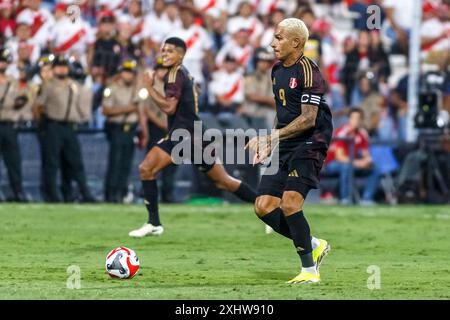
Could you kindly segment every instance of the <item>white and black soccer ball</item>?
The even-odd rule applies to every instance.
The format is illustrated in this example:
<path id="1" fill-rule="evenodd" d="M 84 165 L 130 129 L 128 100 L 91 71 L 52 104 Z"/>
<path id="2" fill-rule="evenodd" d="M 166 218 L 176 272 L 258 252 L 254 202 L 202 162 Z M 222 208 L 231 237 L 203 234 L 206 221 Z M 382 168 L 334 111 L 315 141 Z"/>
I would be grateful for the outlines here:
<path id="1" fill-rule="evenodd" d="M 112 250 L 107 254 L 105 267 L 107 272 L 111 277 L 115 278 L 126 279 L 130 279 L 135 276 L 139 268 L 139 261 L 137 256 L 135 252 L 131 249 L 124 247 L 119 247 Z"/>

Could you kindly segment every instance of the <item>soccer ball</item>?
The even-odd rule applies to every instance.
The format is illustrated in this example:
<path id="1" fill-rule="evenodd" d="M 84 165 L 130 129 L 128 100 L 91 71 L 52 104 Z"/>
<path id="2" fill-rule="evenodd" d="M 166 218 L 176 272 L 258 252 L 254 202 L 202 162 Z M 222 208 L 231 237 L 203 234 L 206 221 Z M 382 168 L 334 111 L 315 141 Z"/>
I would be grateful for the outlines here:
<path id="1" fill-rule="evenodd" d="M 112 250 L 107 254 L 106 259 L 106 270 L 109 275 L 114 278 L 126 279 L 130 279 L 135 276 L 135 275 L 139 269 L 139 261 L 137 256 L 135 252 L 131 249 L 124 247 L 119 247 Z"/>

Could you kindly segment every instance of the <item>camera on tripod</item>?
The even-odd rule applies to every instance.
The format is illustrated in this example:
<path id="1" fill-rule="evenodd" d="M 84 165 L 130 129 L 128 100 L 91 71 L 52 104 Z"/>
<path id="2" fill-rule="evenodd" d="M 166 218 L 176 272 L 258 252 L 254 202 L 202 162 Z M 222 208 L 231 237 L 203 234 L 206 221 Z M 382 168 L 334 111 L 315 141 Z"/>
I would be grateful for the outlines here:
<path id="1" fill-rule="evenodd" d="M 429 72 L 424 75 L 420 85 L 420 89 L 418 109 L 414 119 L 416 129 L 443 129 L 448 122 L 448 116 L 446 120 L 440 113 L 442 98 L 442 91 L 441 89 L 446 78 L 441 74 L 436 72 Z"/>

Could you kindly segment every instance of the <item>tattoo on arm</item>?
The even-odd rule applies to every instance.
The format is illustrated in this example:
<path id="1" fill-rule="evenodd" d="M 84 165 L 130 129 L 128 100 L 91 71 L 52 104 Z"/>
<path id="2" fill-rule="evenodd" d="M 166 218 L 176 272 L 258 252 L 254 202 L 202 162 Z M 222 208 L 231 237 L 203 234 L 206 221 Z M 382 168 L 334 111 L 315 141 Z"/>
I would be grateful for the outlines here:
<path id="1" fill-rule="evenodd" d="M 313 105 L 302 105 L 301 107 L 302 111 L 301 115 L 294 120 L 288 125 L 282 129 L 278 130 L 279 136 L 279 140 L 283 140 L 288 139 L 294 137 L 307 130 L 315 126 L 318 111 L 318 107 Z"/>

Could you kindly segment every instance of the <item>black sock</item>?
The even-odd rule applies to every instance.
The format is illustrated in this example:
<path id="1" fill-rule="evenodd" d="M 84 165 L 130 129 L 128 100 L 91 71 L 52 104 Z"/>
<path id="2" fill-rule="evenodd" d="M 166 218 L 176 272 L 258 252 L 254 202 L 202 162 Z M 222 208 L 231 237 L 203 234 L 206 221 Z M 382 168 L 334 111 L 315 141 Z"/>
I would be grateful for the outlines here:
<path id="1" fill-rule="evenodd" d="M 270 226 L 273 230 L 280 234 L 289 239 L 292 239 L 288 224 L 287 225 L 286 219 L 281 208 L 277 208 L 268 214 L 260 218 L 263 222 Z"/>
<path id="2" fill-rule="evenodd" d="M 158 193 L 157 180 L 146 180 L 142 182 L 144 197 L 145 204 L 149 215 L 149 223 L 155 226 L 159 226 L 161 225 L 159 217 L 158 206 Z"/>
<path id="3" fill-rule="evenodd" d="M 290 231 L 293 241 L 301 260 L 303 268 L 314 267 L 314 262 L 312 256 L 312 246 L 311 241 L 310 228 L 308 223 L 302 211 L 294 214 L 286 217 L 286 221 L 289 227 Z"/>
<path id="4" fill-rule="evenodd" d="M 242 181 L 237 191 L 234 192 L 235 195 L 245 202 L 254 203 L 257 197 L 256 193 L 249 185 Z"/>

